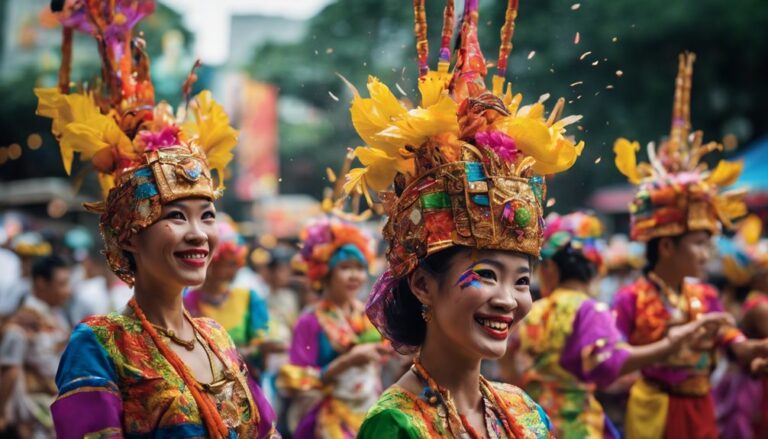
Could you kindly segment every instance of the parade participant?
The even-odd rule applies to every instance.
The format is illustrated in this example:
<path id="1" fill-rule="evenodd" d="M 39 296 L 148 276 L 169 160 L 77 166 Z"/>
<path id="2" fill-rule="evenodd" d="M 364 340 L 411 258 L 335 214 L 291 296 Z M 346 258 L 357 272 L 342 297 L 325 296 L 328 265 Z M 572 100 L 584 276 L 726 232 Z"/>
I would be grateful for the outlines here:
<path id="1" fill-rule="evenodd" d="M 565 126 L 580 119 L 577 115 L 561 119 L 564 102 L 561 98 L 546 118 L 543 102 L 521 107 L 522 96 L 505 87 L 506 68 L 517 9 L 517 1 L 509 1 L 502 30 L 502 43 L 492 90 L 485 89 L 486 64 L 478 43 L 478 0 L 466 0 L 460 30 L 455 66 L 450 70 L 454 10 L 452 0 L 446 4 L 438 70 L 429 70 L 424 1 L 414 1 L 420 79 L 418 85 L 422 98 L 419 108 L 407 109 L 378 79 L 369 78 L 370 100 L 355 94 L 351 109 L 353 125 L 367 145 L 356 149 L 356 155 L 366 168 L 350 170 L 347 191 L 377 191 L 389 218 L 382 235 L 388 242 L 388 268 L 375 285 L 366 310 L 377 329 L 402 353 L 415 353 L 412 368 L 386 391 L 368 414 L 358 437 L 548 438 L 553 436 L 547 415 L 527 394 L 512 385 L 488 382 L 480 373 L 481 360 L 499 358 L 506 352 L 510 330 L 531 310 L 530 280 L 533 261 L 539 256 L 544 227 L 542 208 L 546 195 L 543 175 L 559 173 L 571 167 L 584 147 L 564 137 Z M 385 191 L 394 183 L 394 192 Z"/>
<path id="2" fill-rule="evenodd" d="M 185 308 L 194 317 L 208 317 L 219 323 L 227 331 L 243 357 L 248 361 L 251 371 L 255 375 L 264 368 L 259 356 L 268 326 L 269 315 L 266 303 L 254 289 L 232 287 L 232 283 L 239 269 L 244 266 L 247 248 L 242 238 L 228 219 L 217 219 L 216 224 L 218 231 L 219 243 L 208 268 L 204 283 L 200 287 L 191 289 L 184 297 Z"/>
<path id="3" fill-rule="evenodd" d="M 595 397 L 596 386 L 607 386 L 621 376 L 663 359 L 680 349 L 683 342 L 706 324 L 716 325 L 726 321 L 726 314 L 720 313 L 707 315 L 693 322 L 672 328 L 665 338 L 644 346 L 632 346 L 624 343 L 608 306 L 590 297 L 590 284 L 595 281 L 602 267 L 602 226 L 597 217 L 582 211 L 560 217 L 554 213 L 547 218 L 541 255 L 543 260 L 538 269 L 543 298 L 534 303 L 531 311 L 519 327 L 521 351 L 532 359 L 532 365 L 523 375 L 523 387 L 550 415 L 558 438 L 620 438 L 619 432 L 605 415 L 602 407 Z"/>
<path id="4" fill-rule="evenodd" d="M 185 287 L 202 284 L 218 241 L 213 202 L 220 194 L 223 171 L 231 158 L 237 135 L 223 110 L 206 90 L 191 99 L 189 94 L 194 78 L 193 72 L 183 88 L 186 99 L 177 119 L 167 102 L 155 103 L 145 43 L 131 36 L 133 25 L 154 10 L 154 1 L 83 2 L 54 3 L 64 8 L 58 14 L 63 26 L 62 66 L 58 88 L 34 90 L 39 98 L 38 114 L 53 119 L 53 131 L 59 142 L 65 167 L 69 173 L 75 151 L 95 167 L 106 194 L 106 201 L 86 205 L 90 210 L 100 212 L 100 228 L 110 269 L 135 290 L 124 312 L 90 317 L 74 329 L 55 378 L 59 394 L 51 409 L 58 438 L 109 437 L 269 437 L 274 435 L 274 414 L 250 376 L 227 331 L 211 319 L 191 317 L 183 308 L 182 292 Z M 96 39 L 102 62 L 102 79 L 96 88 L 70 92 L 69 67 L 73 31 L 89 32 Z M 219 178 L 218 187 L 211 173 L 215 170 Z"/>
<path id="5" fill-rule="evenodd" d="M 72 328 L 59 311 L 71 296 L 70 280 L 71 269 L 65 260 L 53 254 L 36 260 L 31 267 L 32 293 L 23 297 L 20 306 L 3 326 L 0 335 L 0 433 L 10 434 L 11 429 L 21 438 L 54 438 L 53 425 L 49 408 L 56 394 L 55 377 L 57 367 Z"/>
<path id="6" fill-rule="evenodd" d="M 723 273 L 731 287 L 736 290 L 736 294 L 743 302 L 741 306 L 741 327 L 746 337 L 753 339 L 761 339 L 768 338 L 768 242 L 760 239 L 762 231 L 762 220 L 755 215 L 751 215 L 740 222 L 736 235 L 732 238 L 720 237 L 719 244 Z M 768 437 L 768 378 L 758 379 L 751 375 L 751 371 L 739 364 L 731 363 L 720 382 L 716 386 L 714 392 L 721 436 L 725 438 L 754 439 Z"/>
<path id="7" fill-rule="evenodd" d="M 13 314 L 21 304 L 23 300 L 29 293 L 31 289 L 31 269 L 34 258 L 51 255 L 52 248 L 49 242 L 45 240 L 41 234 L 36 232 L 26 232 L 16 236 L 12 239 L 10 247 L 13 252 L 19 259 L 19 271 L 18 276 L 4 286 L 0 291 L 0 318 Z M 16 275 L 8 273 L 11 276 Z"/>
<path id="8" fill-rule="evenodd" d="M 723 310 L 716 289 L 702 282 L 712 251 L 711 236 L 719 232 L 722 226 L 730 226 L 733 218 L 744 215 L 743 190 L 719 194 L 719 189 L 734 183 L 741 170 L 741 164 L 722 161 L 710 172 L 701 160 L 704 155 L 722 147 L 715 142 L 702 145 L 702 132 L 690 133 L 690 94 L 694 54 L 686 53 L 680 56 L 670 137 L 656 150 L 652 143 L 648 149 L 650 163 L 637 163 L 638 143 L 619 138 L 615 144 L 616 166 L 638 189 L 630 207 L 632 240 L 646 242 L 647 265 L 644 276 L 616 294 L 614 305 L 618 328 L 630 344 L 640 346 L 660 341 L 669 334 L 670 327 L 698 319 L 705 313 Z M 709 374 L 715 360 L 716 347 L 726 348 L 736 359 L 748 363 L 757 356 L 766 354 L 766 343 L 746 340 L 741 332 L 732 327 L 718 331 L 705 330 L 695 343 L 687 343 L 672 357 L 642 369 L 643 377 L 632 386 L 627 412 L 625 433 L 628 438 L 717 438 L 718 434 Z"/>
<path id="9" fill-rule="evenodd" d="M 294 328 L 289 363 L 281 369 L 277 385 L 294 395 L 294 409 L 301 411 L 294 436 L 298 438 L 355 438 L 366 413 L 381 393 L 379 358 L 389 350 L 381 341 L 381 337 L 364 313 L 364 304 L 356 298 L 366 284 L 368 267 L 373 257 L 372 239 L 352 224 L 332 217 L 320 219 L 306 227 L 301 233 L 301 255 L 307 266 L 307 274 L 315 289 L 321 292 L 321 299 L 299 318 Z"/>

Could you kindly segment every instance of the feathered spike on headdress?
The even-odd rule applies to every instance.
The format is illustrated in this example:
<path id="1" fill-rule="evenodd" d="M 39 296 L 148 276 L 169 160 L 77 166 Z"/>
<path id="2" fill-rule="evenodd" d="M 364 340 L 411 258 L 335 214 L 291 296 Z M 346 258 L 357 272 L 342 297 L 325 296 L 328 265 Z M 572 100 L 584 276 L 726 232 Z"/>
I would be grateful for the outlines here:
<path id="1" fill-rule="evenodd" d="M 455 99 L 460 100 L 467 97 L 479 95 L 485 88 L 484 80 L 487 73 L 486 63 L 478 39 L 478 0 L 465 0 L 461 31 L 460 32 L 459 46 L 456 65 L 454 71 L 450 89 Z"/>
<path id="2" fill-rule="evenodd" d="M 441 38 L 441 45 L 439 57 L 439 68 L 443 64 L 446 72 L 448 69 L 451 57 L 451 49 L 450 49 L 455 19 L 454 0 L 447 0 L 444 12 L 444 17 Z"/>
<path id="3" fill-rule="evenodd" d="M 419 76 L 420 78 L 426 75 L 429 69 L 428 64 L 428 50 L 427 27 L 425 7 L 425 0 L 414 0 L 414 30 L 416 38 L 416 44 Z"/>
<path id="4" fill-rule="evenodd" d="M 497 65 L 497 71 L 493 81 L 493 88 L 494 94 L 499 95 L 503 92 L 502 88 L 505 80 L 508 58 L 513 46 L 512 43 L 512 38 L 514 34 L 515 26 L 515 21 L 517 16 L 519 0 L 508 0 L 505 16 L 505 22 L 500 32 L 501 42 L 499 50 L 499 55 Z"/>
<path id="5" fill-rule="evenodd" d="M 690 112 L 690 102 L 693 67 L 693 63 L 695 60 L 695 54 L 688 52 L 679 55 L 678 73 L 676 79 L 676 85 L 673 105 L 672 124 L 668 146 L 670 154 L 676 151 L 684 152 L 685 147 L 691 127 Z"/>

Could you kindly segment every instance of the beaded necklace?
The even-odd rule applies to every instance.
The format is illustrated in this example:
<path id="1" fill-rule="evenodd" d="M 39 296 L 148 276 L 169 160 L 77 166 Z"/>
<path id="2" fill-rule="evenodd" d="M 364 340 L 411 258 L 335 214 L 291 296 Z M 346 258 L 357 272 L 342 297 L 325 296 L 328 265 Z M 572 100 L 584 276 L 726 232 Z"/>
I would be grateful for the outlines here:
<path id="1" fill-rule="evenodd" d="M 454 403 L 447 390 L 438 385 L 421 363 L 420 358 L 416 357 L 411 368 L 412 372 L 426 385 L 425 392 L 428 398 L 428 402 L 433 405 L 440 405 L 446 413 L 448 426 L 454 437 L 459 438 L 468 435 L 472 439 L 480 439 L 484 437 L 475 430 L 464 415 L 458 413 Z M 490 403 L 491 409 L 500 419 L 507 437 L 511 439 L 525 437 L 525 433 L 509 410 L 507 402 L 499 395 L 493 387 L 484 377 L 480 375 L 480 390 L 486 404 Z"/>

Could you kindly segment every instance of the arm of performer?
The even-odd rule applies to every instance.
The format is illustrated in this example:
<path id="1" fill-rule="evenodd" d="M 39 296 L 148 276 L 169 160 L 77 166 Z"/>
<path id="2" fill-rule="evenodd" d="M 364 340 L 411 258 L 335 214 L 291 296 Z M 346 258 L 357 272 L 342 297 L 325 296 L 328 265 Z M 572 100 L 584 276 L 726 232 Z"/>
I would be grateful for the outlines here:
<path id="1" fill-rule="evenodd" d="M 660 340 L 646 345 L 636 346 L 625 343 L 613 317 L 606 306 L 589 299 L 582 304 L 575 318 L 573 331 L 564 348 L 561 360 L 562 366 L 583 380 L 595 383 L 600 386 L 608 386 L 621 376 L 638 370 L 664 359 L 678 349 L 684 341 L 692 337 L 701 328 L 710 325 L 718 326 L 728 321 L 728 316 L 724 313 L 714 313 L 706 315 L 695 321 L 670 328 L 666 336 Z"/>
<path id="2" fill-rule="evenodd" d="M 58 439 L 71 439 L 87 437 L 119 438 L 123 437 L 122 424 L 123 401 L 117 384 L 118 378 L 114 363 L 98 340 L 92 328 L 84 324 L 80 324 L 75 328 L 59 365 L 56 380 L 59 394 L 51 409 L 56 434 Z"/>
<path id="3" fill-rule="evenodd" d="M 9 325 L 2 336 L 2 343 L 0 343 L 0 433 L 6 428 L 7 421 L 5 418 L 8 403 L 13 393 L 22 368 L 26 349 L 26 345 L 23 332 L 20 328 L 14 325 Z"/>

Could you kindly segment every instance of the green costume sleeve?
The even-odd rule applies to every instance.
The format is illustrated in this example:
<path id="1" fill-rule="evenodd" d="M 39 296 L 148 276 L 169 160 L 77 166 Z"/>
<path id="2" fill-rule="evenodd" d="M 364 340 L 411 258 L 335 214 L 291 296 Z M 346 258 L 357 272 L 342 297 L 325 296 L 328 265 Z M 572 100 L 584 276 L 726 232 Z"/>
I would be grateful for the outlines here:
<path id="1" fill-rule="evenodd" d="M 417 430 L 412 424 L 408 416 L 396 409 L 385 409 L 369 417 L 364 422 L 357 436 L 357 439 L 381 439 L 385 438 L 400 439 L 421 439 Z"/>

